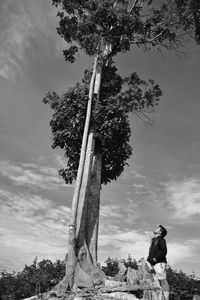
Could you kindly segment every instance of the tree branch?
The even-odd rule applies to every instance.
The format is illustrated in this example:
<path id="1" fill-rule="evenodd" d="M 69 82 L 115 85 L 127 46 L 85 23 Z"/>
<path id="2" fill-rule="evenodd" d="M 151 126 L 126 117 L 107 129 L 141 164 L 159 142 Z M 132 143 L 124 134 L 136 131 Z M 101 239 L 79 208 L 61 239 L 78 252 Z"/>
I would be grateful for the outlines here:
<path id="1" fill-rule="evenodd" d="M 130 15 L 136 6 L 139 0 L 135 0 L 129 11 L 129 13 Z"/>
<path id="2" fill-rule="evenodd" d="M 137 5 L 139 1 L 140 0 L 135 0 L 129 11 L 129 14 L 131 14 Z M 141 0 L 142 2 L 145 0 Z"/>
<path id="3" fill-rule="evenodd" d="M 140 111 L 140 112 L 138 111 L 134 111 L 134 112 L 139 119 L 147 125 L 151 125 L 151 126 L 155 124 L 155 119 L 152 119 L 145 114 Z"/>

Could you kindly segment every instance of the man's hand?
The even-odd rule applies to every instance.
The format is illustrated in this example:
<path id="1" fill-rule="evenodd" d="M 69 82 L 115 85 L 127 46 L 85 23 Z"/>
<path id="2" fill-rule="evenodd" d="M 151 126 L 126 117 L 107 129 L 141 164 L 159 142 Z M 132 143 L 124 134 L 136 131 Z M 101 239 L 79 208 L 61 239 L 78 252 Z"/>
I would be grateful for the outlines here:
<path id="1" fill-rule="evenodd" d="M 153 261 L 156 262 L 157 261 L 156 258 L 153 258 Z"/>

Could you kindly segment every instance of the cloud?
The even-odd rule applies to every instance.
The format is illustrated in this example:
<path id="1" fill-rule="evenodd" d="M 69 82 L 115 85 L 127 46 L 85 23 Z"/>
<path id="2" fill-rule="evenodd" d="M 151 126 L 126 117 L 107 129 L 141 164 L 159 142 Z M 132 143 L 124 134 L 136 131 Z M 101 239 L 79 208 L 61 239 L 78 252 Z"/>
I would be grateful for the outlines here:
<path id="1" fill-rule="evenodd" d="M 66 159 L 64 159 L 64 157 L 60 155 L 54 155 L 54 159 L 56 164 L 61 168 L 64 168 L 62 167 L 66 165 Z"/>
<path id="2" fill-rule="evenodd" d="M 100 207 L 100 215 L 103 217 L 112 217 L 112 218 L 116 217 L 120 217 L 121 215 L 121 210 L 122 208 L 120 206 L 116 205 L 105 205 Z"/>
<path id="3" fill-rule="evenodd" d="M 145 188 L 145 185 L 143 184 L 138 184 L 134 183 L 133 186 L 133 187 L 137 189 L 141 189 Z"/>
<path id="4" fill-rule="evenodd" d="M 70 209 L 66 206 L 61 205 L 57 206 L 50 200 L 36 194 L 14 192 L 10 192 L 4 189 L 0 189 L 0 202 L 1 214 L 5 214 L 5 215 L 13 217 L 20 221 L 31 223 L 36 223 L 39 221 L 45 222 L 51 220 L 58 223 L 62 224 L 66 223 L 66 216 L 68 217 L 70 213 Z"/>
<path id="5" fill-rule="evenodd" d="M 139 230 L 132 230 L 128 231 L 122 230 L 116 227 L 109 227 L 106 233 L 100 233 L 99 239 L 100 255 L 100 259 L 103 263 L 109 255 L 112 258 L 127 258 L 129 254 L 137 260 L 143 257 L 147 259 L 150 242 L 151 237 L 151 233 L 147 231 L 143 232 Z M 176 268 L 184 265 L 185 261 L 193 261 L 198 260 L 198 256 L 199 250 L 198 240 L 194 240 L 191 244 L 190 240 L 178 241 L 172 241 L 167 242 L 168 251 L 167 260 L 171 267 Z"/>
<path id="6" fill-rule="evenodd" d="M 171 218 L 178 221 L 187 222 L 194 222 L 199 218 L 200 212 L 200 180 L 199 180 L 195 178 L 190 178 L 179 181 L 174 181 L 170 183 L 166 184 L 165 189 L 167 194 L 167 200 L 170 206 L 171 210 Z"/>
<path id="7" fill-rule="evenodd" d="M 26 193 L 16 193 L 1 189 L 0 192 L 0 240 L 1 244 L 0 253 L 0 269 L 15 270 L 23 267 L 25 263 L 31 263 L 36 255 L 40 259 L 45 258 L 49 258 L 54 260 L 59 258 L 63 259 L 67 249 L 67 223 L 69 222 L 70 212 L 70 208 L 62 205 L 57 206 L 50 200 L 40 196 Z"/>
<path id="8" fill-rule="evenodd" d="M 41 1 L 37 0 L 33 1 L 21 0 L 9 0 L 0 2 L 0 23 L 1 27 L 0 34 L 0 42 L 1 46 L 0 59 L 0 75 L 6 78 L 13 78 L 17 75 L 23 76 L 29 64 L 30 58 L 37 55 L 37 59 L 41 63 L 49 51 L 55 55 L 58 48 L 58 42 L 54 34 L 55 28 L 53 28 L 54 21 L 52 24 L 53 11 L 52 7 L 48 4 L 48 1 Z M 39 48 L 42 51 L 35 51 Z"/>
<path id="9" fill-rule="evenodd" d="M 147 258 L 149 249 L 150 241 L 153 233 L 148 230 L 141 230 L 141 228 L 146 227 L 144 221 L 138 225 L 138 218 L 140 218 L 140 212 L 135 208 L 128 205 L 126 211 L 127 214 L 128 210 L 130 215 L 125 214 L 125 208 L 114 205 L 107 205 L 102 207 L 101 211 L 100 220 L 99 249 L 99 258 L 102 264 L 109 256 L 112 258 L 127 258 L 129 254 L 135 259 L 139 259 L 142 257 Z M 180 268 L 184 267 L 186 261 L 191 261 L 192 263 L 196 260 L 198 260 L 199 246 L 199 239 L 194 239 L 192 240 L 187 237 L 176 240 L 170 237 L 167 241 L 168 252 L 167 256 L 168 262 L 173 268 Z M 127 222 L 127 219 L 131 220 L 132 216 L 132 224 Z M 134 221 L 134 215 L 138 215 Z"/>
<path id="10" fill-rule="evenodd" d="M 56 189 L 62 186 L 68 186 L 73 187 L 73 185 L 66 185 L 60 177 L 59 178 L 58 172 L 56 168 L 43 166 L 35 163 L 24 163 L 20 164 L 12 163 L 8 161 L 0 161 L 0 175 L 7 178 L 13 182 L 16 186 L 28 186 L 43 189 Z"/>
<path id="11" fill-rule="evenodd" d="M 101 261 L 104 261 L 108 256 L 112 257 L 123 258 L 127 258 L 129 254 L 136 259 L 143 257 L 147 257 L 148 248 L 149 244 L 149 239 L 148 234 L 141 233 L 141 232 L 136 230 L 124 231 L 119 228 L 115 227 L 108 227 L 107 233 L 100 233 L 99 237 L 100 257 Z"/>
<path id="12" fill-rule="evenodd" d="M 30 264 L 37 255 L 39 259 L 48 258 L 52 260 L 63 259 L 67 250 L 68 223 L 70 216 L 70 208 L 63 205 L 57 205 L 50 200 L 36 194 L 11 192 L 1 188 L 0 193 L 0 241 L 1 245 L 0 252 L 0 269 L 6 269 L 9 271 L 22 269 L 25 263 Z M 151 236 L 151 232 L 138 229 L 130 229 L 127 225 L 123 209 L 116 205 L 107 205 L 102 207 L 99 238 L 99 258 L 101 263 L 105 261 L 108 256 L 120 258 L 127 258 L 129 253 L 134 258 L 138 259 L 142 257 L 147 257 Z M 199 250 L 199 239 L 186 239 L 184 240 L 172 240 L 168 241 L 168 260 L 171 266 L 174 267 L 183 265 L 185 261 L 193 261 L 197 258 Z"/>
<path id="13" fill-rule="evenodd" d="M 116 226 L 116 225 L 120 227 L 132 228 L 140 217 L 141 213 L 139 209 L 138 204 L 136 204 L 132 198 L 128 197 L 127 198 L 127 204 L 125 205 L 112 205 L 114 204 L 109 205 L 105 205 L 100 207 L 100 223 L 103 230 L 104 227 L 106 231 L 108 229 L 106 228 L 111 228 L 112 226 Z"/>
<path id="14" fill-rule="evenodd" d="M 147 177 L 143 175 L 139 172 L 133 169 L 129 171 L 131 172 L 129 173 L 133 173 L 132 174 L 135 178 L 142 179 L 146 179 Z"/>
<path id="15" fill-rule="evenodd" d="M 6 190 L 0 190 L 0 198 L 1 202 L 0 204 L 1 208 L 1 212 L 13 215 L 17 218 L 20 217 L 26 217 L 28 218 L 34 215 L 37 211 L 40 212 L 48 209 L 51 205 L 51 204 L 50 200 L 44 199 L 37 195 L 24 194 L 20 193 L 12 193 Z"/>
<path id="16" fill-rule="evenodd" d="M 184 261 L 193 260 L 196 258 L 197 258 L 197 254 L 198 250 L 196 246 L 195 248 L 190 242 L 190 240 L 186 240 L 183 242 L 172 241 L 168 243 L 168 261 L 171 266 L 181 263 L 182 263 L 183 265 Z"/>
<path id="17" fill-rule="evenodd" d="M 102 263 L 108 256 L 120 258 L 126 258 L 130 253 L 134 258 L 138 259 L 142 257 L 147 257 L 147 252 L 148 250 L 150 237 L 151 233 L 147 231 L 143 232 L 138 229 L 132 229 L 135 224 L 136 220 L 140 217 L 140 213 L 137 209 L 137 205 L 133 204 L 128 197 L 127 206 L 109 205 L 102 206 L 100 212 L 100 233 L 99 235 L 100 259 Z"/>

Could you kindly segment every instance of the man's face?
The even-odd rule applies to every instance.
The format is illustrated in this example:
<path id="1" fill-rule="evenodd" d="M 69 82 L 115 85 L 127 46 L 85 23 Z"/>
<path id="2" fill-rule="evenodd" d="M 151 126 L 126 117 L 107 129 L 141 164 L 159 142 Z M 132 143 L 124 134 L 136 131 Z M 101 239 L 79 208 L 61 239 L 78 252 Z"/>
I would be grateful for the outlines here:
<path id="1" fill-rule="evenodd" d="M 161 233 L 161 228 L 159 226 L 155 228 L 157 229 L 154 230 L 154 234 L 156 235 L 160 235 Z"/>

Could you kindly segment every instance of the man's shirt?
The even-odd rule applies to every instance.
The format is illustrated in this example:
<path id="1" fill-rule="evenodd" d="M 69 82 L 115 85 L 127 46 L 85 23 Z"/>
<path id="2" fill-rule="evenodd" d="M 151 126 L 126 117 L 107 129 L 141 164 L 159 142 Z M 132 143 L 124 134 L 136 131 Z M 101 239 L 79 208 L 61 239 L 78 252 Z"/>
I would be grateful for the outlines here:
<path id="1" fill-rule="evenodd" d="M 167 248 L 165 239 L 161 236 L 159 236 L 152 239 L 151 244 L 149 250 L 149 254 L 147 260 L 151 265 L 156 265 L 154 264 L 159 263 L 163 262 L 165 263 L 167 262 L 166 260 Z"/>

